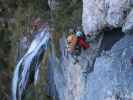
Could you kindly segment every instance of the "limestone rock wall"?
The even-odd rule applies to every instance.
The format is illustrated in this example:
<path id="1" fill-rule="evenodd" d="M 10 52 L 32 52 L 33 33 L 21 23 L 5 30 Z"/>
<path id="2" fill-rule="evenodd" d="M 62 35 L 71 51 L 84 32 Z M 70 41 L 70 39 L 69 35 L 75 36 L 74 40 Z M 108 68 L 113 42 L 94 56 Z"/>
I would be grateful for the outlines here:
<path id="1" fill-rule="evenodd" d="M 79 63 L 75 64 L 73 63 L 74 61 L 69 54 L 68 56 L 64 56 L 63 52 L 62 52 L 62 56 L 60 60 L 57 60 L 55 55 L 54 54 L 50 56 L 49 69 L 49 73 L 52 72 L 49 79 L 51 89 L 50 89 L 52 93 L 50 94 L 54 94 L 58 99 L 54 99 L 57 100 L 132 100 L 133 98 L 133 84 L 132 86 L 133 78 L 133 62 L 132 64 L 133 56 L 133 35 L 129 35 L 125 36 L 117 42 L 114 45 L 110 50 L 100 53 L 100 56 L 96 58 L 93 71 L 92 68 L 90 71 L 89 61 L 92 59 L 90 55 L 94 55 L 94 53 L 89 51 L 91 50 L 82 51 L 81 55 L 78 57 L 79 61 Z M 61 51 L 63 51 L 64 46 L 64 42 L 62 40 L 61 45 Z"/>
<path id="2" fill-rule="evenodd" d="M 127 19 L 131 19 L 133 17 L 129 14 L 133 11 L 130 10 L 133 8 L 132 5 L 133 0 L 83 0 L 83 8 L 82 21 L 83 29 L 85 33 L 86 34 L 90 33 L 95 34 L 101 31 L 102 30 L 107 27 L 112 28 L 124 27 L 122 26 L 125 25 L 127 21 Z M 126 32 L 126 28 L 124 28 L 123 31 Z M 131 30 L 133 27 L 130 27 Z M 131 23 L 129 24 L 133 24 L 133 23 Z"/>

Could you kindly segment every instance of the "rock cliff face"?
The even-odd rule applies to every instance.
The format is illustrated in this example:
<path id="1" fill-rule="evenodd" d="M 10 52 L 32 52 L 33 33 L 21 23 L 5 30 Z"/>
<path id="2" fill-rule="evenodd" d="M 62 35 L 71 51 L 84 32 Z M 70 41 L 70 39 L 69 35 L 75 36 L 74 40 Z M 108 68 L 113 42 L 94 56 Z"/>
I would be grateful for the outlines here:
<path id="1" fill-rule="evenodd" d="M 122 32 L 129 33 L 133 32 L 133 8 L 127 17 L 126 20 L 126 21 L 122 29 L 124 31 Z"/>
<path id="2" fill-rule="evenodd" d="M 83 9 L 82 22 L 83 28 L 85 33 L 92 33 L 92 35 L 97 34 L 106 28 L 110 30 L 104 31 L 104 37 L 101 46 L 101 52 L 96 57 L 96 52 L 90 49 L 86 50 L 82 50 L 81 54 L 78 58 L 80 63 L 75 64 L 73 59 L 70 54 L 66 56 L 64 53 L 65 47 L 64 48 L 65 42 L 65 36 L 60 41 L 60 51 L 62 52 L 61 59 L 57 59 L 55 55 L 54 48 L 52 53 L 49 57 L 48 69 L 48 73 L 49 79 L 48 77 L 49 89 L 49 94 L 56 96 L 55 100 L 133 100 L 133 86 L 132 84 L 133 80 L 132 75 L 133 77 L 133 54 L 132 56 L 133 50 L 133 35 L 131 35 L 133 32 L 133 1 L 131 0 L 83 0 Z M 130 34 L 124 36 L 124 32 Z"/>
<path id="3" fill-rule="evenodd" d="M 62 55 L 61 60 L 58 60 L 54 54 L 54 49 L 52 54 L 50 57 L 48 66 L 49 74 L 48 73 L 49 79 L 49 85 L 50 83 L 49 93 L 54 95 L 57 99 L 54 100 L 132 100 L 133 98 L 133 86 L 132 84 L 133 80 L 132 75 L 133 77 L 133 62 L 132 64 L 133 57 L 132 52 L 133 54 L 133 37 L 132 35 L 128 35 L 126 36 L 125 36 L 113 45 L 112 49 L 109 50 L 104 52 L 101 52 L 99 57 L 96 58 L 96 59 L 93 70 L 89 65 L 89 61 L 93 58 L 89 58 L 95 53 L 89 51 L 91 50 L 89 49 L 85 51 L 84 52 L 83 50 L 79 58 L 79 63 L 75 64 L 74 66 L 73 61 L 73 60 L 69 54 L 66 58 L 63 52 L 65 42 L 62 41 L 66 38 L 61 38 L 61 47 Z"/>
<path id="4" fill-rule="evenodd" d="M 83 0 L 83 9 L 82 22 L 84 31 L 86 34 L 91 33 L 95 34 L 104 29 L 108 27 L 110 28 L 114 28 L 123 27 L 123 31 L 126 32 L 132 29 L 133 27 L 133 22 L 131 21 L 132 17 L 131 18 L 132 12 L 132 5 L 133 1 L 131 0 Z M 128 26 L 127 24 L 128 22 Z"/>
<path id="5" fill-rule="evenodd" d="M 133 64 L 131 62 L 132 55 L 133 49 L 133 43 L 132 45 L 133 36 L 125 36 L 125 37 L 116 43 L 112 48 L 112 49 L 104 54 L 97 58 L 94 66 L 94 70 L 92 73 L 88 74 L 87 81 L 87 85 L 86 100 L 132 100 L 133 98 L 133 87 L 132 82 L 133 78 L 132 77 L 133 73 L 133 69 L 132 68 Z"/>

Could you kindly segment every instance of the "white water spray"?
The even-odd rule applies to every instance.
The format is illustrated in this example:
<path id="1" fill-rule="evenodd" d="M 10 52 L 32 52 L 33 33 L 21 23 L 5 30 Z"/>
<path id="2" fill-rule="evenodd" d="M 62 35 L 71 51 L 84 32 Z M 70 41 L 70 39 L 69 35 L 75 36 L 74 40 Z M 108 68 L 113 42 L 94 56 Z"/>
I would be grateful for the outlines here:
<path id="1" fill-rule="evenodd" d="M 16 68 L 13 75 L 12 86 L 12 96 L 13 100 L 21 100 L 21 96 L 26 87 L 26 86 L 28 82 L 30 71 L 31 66 L 34 61 L 35 57 L 37 57 L 40 53 L 38 52 L 42 51 L 40 52 L 45 52 L 45 51 L 48 47 L 50 36 L 49 31 L 48 33 L 48 28 L 44 28 L 41 32 L 38 32 L 38 33 L 33 41 L 30 46 L 27 52 L 26 53 L 20 60 L 16 66 Z M 34 69 L 36 69 L 35 72 L 35 84 L 37 79 L 38 74 L 38 70 L 40 65 L 37 61 L 37 64 L 35 64 Z"/>

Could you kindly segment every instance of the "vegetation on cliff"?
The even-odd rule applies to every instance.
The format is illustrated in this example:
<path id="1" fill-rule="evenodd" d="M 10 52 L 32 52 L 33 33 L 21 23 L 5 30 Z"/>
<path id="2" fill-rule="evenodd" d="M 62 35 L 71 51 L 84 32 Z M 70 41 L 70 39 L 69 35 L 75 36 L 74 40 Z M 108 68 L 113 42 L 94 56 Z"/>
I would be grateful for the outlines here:
<path id="1" fill-rule="evenodd" d="M 53 43 L 58 57 L 60 56 L 59 47 L 59 39 L 64 31 L 67 34 L 69 28 L 74 28 L 81 25 L 82 2 L 81 0 L 66 0 L 64 1 L 58 0 L 59 4 L 57 8 L 54 11 L 50 9 L 49 5 L 48 4 L 48 0 L 1 0 L 0 3 L 0 87 L 0 99 L 2 100 L 6 100 L 11 98 L 11 94 L 9 90 L 10 90 L 12 75 L 14 68 L 15 64 L 16 64 L 18 45 L 19 42 L 22 37 L 22 32 L 26 33 L 27 36 L 32 36 L 31 32 L 32 28 L 31 24 L 33 20 L 39 17 L 40 18 L 44 21 L 49 23 L 50 27 L 54 28 L 53 35 Z M 47 83 L 46 74 L 46 64 L 42 64 L 41 71 L 41 78 L 37 87 L 30 86 L 32 87 L 26 92 L 28 93 L 25 99 L 32 99 L 32 95 L 35 90 L 36 98 L 33 99 L 37 99 L 39 97 L 43 98 L 47 98 L 47 96 L 43 92 L 42 87 Z M 47 61 L 48 54 L 47 56 L 46 54 L 43 61 Z"/>

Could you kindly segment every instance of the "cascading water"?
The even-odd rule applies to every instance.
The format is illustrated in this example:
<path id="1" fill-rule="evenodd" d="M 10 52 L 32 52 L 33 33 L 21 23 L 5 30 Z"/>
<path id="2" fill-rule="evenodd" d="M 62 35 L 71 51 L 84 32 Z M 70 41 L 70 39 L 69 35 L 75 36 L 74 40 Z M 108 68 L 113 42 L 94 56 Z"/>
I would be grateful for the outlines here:
<path id="1" fill-rule="evenodd" d="M 49 42 L 50 38 L 50 34 L 48 30 L 48 27 L 44 27 L 46 28 L 43 28 L 41 32 L 38 32 L 31 44 L 27 52 L 26 53 L 20 60 L 16 66 L 16 68 L 14 72 L 12 83 L 12 96 L 13 100 L 21 100 L 22 95 L 29 82 L 31 73 L 35 73 L 33 74 L 34 79 L 34 83 L 36 83 L 38 75 L 40 63 L 42 59 L 43 53 L 45 52 L 48 47 Z"/>

